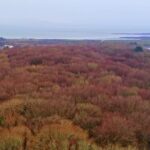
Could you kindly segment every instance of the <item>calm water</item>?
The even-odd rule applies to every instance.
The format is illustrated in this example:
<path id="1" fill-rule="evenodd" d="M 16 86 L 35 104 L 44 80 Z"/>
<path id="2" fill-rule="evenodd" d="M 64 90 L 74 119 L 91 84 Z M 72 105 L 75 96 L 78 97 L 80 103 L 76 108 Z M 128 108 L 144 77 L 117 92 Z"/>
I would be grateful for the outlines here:
<path id="1" fill-rule="evenodd" d="M 104 33 L 97 31 L 63 31 L 58 31 L 34 30 L 35 29 L 31 30 L 12 30 L 1 30 L 1 27 L 0 29 L 0 37 L 9 38 L 35 38 L 52 39 L 74 39 L 78 40 L 83 39 L 87 39 L 104 40 L 117 40 L 121 39 L 125 39 L 127 38 L 122 38 L 121 37 L 134 37 L 145 36 L 149 36 L 150 38 L 150 34 L 142 35 L 144 34 L 120 34 Z"/>

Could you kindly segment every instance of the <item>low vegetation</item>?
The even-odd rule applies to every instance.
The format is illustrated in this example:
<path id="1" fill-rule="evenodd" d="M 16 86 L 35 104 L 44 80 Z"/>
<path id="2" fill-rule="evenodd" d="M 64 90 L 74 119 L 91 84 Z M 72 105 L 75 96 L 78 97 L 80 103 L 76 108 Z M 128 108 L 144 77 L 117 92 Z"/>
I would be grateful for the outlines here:
<path id="1" fill-rule="evenodd" d="M 31 46 L 23 48 L 15 48 L 8 50 L 7 49 L 0 52 L 0 150 L 150 150 L 150 51 L 143 51 L 139 53 L 135 52 L 128 44 L 110 43 L 105 43 L 84 44 L 45 46 Z"/>

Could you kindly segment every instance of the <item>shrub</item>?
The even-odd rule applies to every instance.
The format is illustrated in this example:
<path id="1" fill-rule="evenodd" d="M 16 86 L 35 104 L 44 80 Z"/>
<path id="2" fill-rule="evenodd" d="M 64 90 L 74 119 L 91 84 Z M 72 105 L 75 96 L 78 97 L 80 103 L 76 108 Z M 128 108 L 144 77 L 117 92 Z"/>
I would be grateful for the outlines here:
<path id="1" fill-rule="evenodd" d="M 115 114 L 110 114 L 103 118 L 103 120 L 102 125 L 100 125 L 93 130 L 93 134 L 95 137 L 97 143 L 99 144 L 106 145 L 110 143 L 115 144 L 120 144 L 124 146 L 126 146 L 134 142 L 135 141 L 134 136 L 134 131 L 132 125 L 128 119 L 127 121 L 127 119 Z"/>
<path id="2" fill-rule="evenodd" d="M 93 62 L 89 62 L 88 64 L 88 68 L 92 70 L 96 70 L 98 68 L 98 64 Z"/>
<path id="3" fill-rule="evenodd" d="M 74 123 L 79 125 L 83 128 L 88 130 L 89 131 L 99 124 L 101 121 L 101 112 L 100 108 L 94 105 L 87 103 L 84 104 L 83 102 L 82 104 L 78 104 L 76 109 L 76 113 L 74 119 Z"/>
<path id="4" fill-rule="evenodd" d="M 5 120 L 3 116 L 0 116 L 0 126 L 2 126 L 3 125 Z"/>
<path id="5" fill-rule="evenodd" d="M 141 46 L 137 46 L 134 50 L 136 52 L 143 52 L 143 48 Z"/>
<path id="6" fill-rule="evenodd" d="M 22 141 L 18 138 L 12 137 L 2 137 L 4 138 L 0 139 L 0 150 L 21 150 Z"/>
<path id="7" fill-rule="evenodd" d="M 35 58 L 30 61 L 30 65 L 41 65 L 43 62 L 41 58 Z"/>
<path id="8" fill-rule="evenodd" d="M 66 120 L 61 120 L 60 124 L 53 124 L 48 126 L 44 126 L 36 137 L 33 143 L 32 142 L 31 150 L 41 150 L 41 147 L 45 147 L 43 148 L 48 149 L 59 150 L 57 149 L 66 150 L 76 149 L 83 150 L 89 150 L 90 148 L 94 150 L 96 150 L 96 146 L 92 145 L 91 144 L 91 143 L 87 141 L 87 135 L 83 130 L 76 126 L 75 126 L 70 122 Z"/>

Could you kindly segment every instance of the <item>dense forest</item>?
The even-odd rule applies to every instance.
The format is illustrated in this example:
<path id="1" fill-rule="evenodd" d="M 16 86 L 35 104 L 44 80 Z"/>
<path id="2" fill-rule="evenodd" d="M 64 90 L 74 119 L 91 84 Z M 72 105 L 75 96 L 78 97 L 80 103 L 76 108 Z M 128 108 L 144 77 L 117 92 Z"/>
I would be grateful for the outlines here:
<path id="1" fill-rule="evenodd" d="M 150 150 L 150 51 L 134 51 L 133 45 L 125 44 L 104 42 L 102 43 L 67 44 L 34 46 L 18 47 L 10 49 L 5 49 L 0 51 L 0 150 Z"/>

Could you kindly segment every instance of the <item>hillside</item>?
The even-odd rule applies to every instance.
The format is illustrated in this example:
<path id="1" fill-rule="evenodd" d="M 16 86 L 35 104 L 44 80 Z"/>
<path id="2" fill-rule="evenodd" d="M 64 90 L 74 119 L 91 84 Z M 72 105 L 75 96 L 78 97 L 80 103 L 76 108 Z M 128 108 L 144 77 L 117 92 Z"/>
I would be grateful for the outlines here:
<path id="1" fill-rule="evenodd" d="M 150 150 L 150 51 L 134 52 L 132 46 L 127 43 L 107 42 L 92 42 L 89 45 L 88 42 L 66 44 L 62 43 L 53 45 L 31 45 L 24 47 L 17 47 L 0 51 L 0 150 L 90 150 Z"/>

